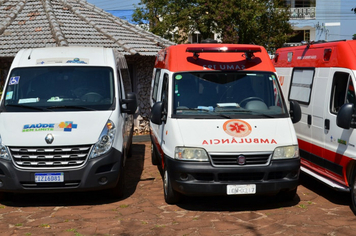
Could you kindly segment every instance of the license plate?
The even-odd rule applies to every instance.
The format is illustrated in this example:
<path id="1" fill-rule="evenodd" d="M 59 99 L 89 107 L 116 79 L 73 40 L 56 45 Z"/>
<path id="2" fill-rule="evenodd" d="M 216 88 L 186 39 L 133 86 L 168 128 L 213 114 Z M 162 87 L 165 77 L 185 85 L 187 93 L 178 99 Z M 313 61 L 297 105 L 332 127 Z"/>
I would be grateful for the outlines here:
<path id="1" fill-rule="evenodd" d="M 227 185 L 227 195 L 237 195 L 242 194 L 240 195 L 247 194 L 255 194 L 256 192 L 256 185 L 254 184 L 249 184 L 247 185 Z"/>
<path id="2" fill-rule="evenodd" d="M 64 173 L 60 172 L 58 173 L 35 173 L 35 182 L 38 183 L 43 183 L 60 182 L 64 182 Z"/>

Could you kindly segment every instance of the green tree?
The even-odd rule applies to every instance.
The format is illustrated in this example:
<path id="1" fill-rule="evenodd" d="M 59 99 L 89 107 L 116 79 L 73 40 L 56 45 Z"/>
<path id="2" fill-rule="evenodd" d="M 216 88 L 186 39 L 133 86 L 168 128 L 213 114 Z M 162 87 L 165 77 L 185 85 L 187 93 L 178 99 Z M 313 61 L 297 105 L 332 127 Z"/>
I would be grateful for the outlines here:
<path id="1" fill-rule="evenodd" d="M 285 1 L 279 0 L 157 0 L 141 0 L 140 7 L 136 8 L 133 18 L 134 22 L 141 23 L 144 21 L 149 22 L 149 30 L 156 34 L 178 43 L 185 43 L 188 35 L 198 31 L 203 39 L 210 37 L 213 32 L 218 33 L 221 39 L 224 43 L 233 43 L 256 44 L 263 45 L 269 50 L 280 47 L 293 35 L 293 31 L 289 21 L 290 13 L 288 8 L 283 5 Z"/>

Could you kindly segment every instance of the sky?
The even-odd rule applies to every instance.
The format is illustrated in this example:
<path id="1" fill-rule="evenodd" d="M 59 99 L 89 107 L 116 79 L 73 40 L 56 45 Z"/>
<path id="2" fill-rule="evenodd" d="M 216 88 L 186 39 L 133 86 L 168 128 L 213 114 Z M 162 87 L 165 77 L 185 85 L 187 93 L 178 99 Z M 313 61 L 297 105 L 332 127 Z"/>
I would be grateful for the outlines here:
<path id="1" fill-rule="evenodd" d="M 137 5 L 141 1 L 139 0 L 88 0 L 86 1 L 97 6 L 98 7 L 107 11 L 108 10 L 133 10 L 135 9 L 134 4 Z"/>

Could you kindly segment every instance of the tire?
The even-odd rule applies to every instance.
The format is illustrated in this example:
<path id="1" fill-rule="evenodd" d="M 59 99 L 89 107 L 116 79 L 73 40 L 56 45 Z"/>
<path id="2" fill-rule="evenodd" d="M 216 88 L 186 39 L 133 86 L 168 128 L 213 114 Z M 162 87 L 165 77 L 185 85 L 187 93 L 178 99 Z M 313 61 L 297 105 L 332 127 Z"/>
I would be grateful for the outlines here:
<path id="1" fill-rule="evenodd" d="M 175 204 L 179 202 L 182 195 L 174 190 L 173 190 L 170 179 L 169 174 L 166 167 L 165 166 L 164 172 L 163 181 L 164 197 L 167 204 Z"/>
<path id="2" fill-rule="evenodd" d="M 126 168 L 122 167 L 120 173 L 119 180 L 115 187 L 112 189 L 111 190 L 111 195 L 116 199 L 120 199 L 124 197 L 125 189 L 125 169 Z"/>
<path id="3" fill-rule="evenodd" d="M 353 171 L 350 184 L 350 188 L 351 202 L 350 207 L 354 214 L 356 215 L 356 169 L 353 169 Z"/>
<path id="4" fill-rule="evenodd" d="M 151 143 L 151 159 L 152 165 L 157 165 L 159 164 L 159 160 L 158 159 L 157 154 L 154 149 L 154 145 L 155 144 Z"/>

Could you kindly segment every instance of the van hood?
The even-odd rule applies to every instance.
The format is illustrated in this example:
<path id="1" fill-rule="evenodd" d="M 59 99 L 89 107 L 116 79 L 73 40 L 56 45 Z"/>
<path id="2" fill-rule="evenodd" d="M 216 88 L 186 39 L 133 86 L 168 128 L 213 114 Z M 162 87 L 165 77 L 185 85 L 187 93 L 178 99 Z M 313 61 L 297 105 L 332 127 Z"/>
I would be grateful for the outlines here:
<path id="1" fill-rule="evenodd" d="M 57 112 L 35 113 L 12 113 L 6 112 L 0 114 L 0 133 L 3 144 L 7 146 L 48 146 L 92 144 L 96 142 L 112 112 L 113 111 L 107 111 L 91 112 Z M 53 142 L 49 145 L 44 138 L 49 134 L 52 134 L 54 138 Z"/>
<path id="2" fill-rule="evenodd" d="M 189 147 L 203 147 L 209 152 L 235 152 L 239 150 L 246 152 L 252 152 L 273 151 L 276 146 L 284 146 L 293 144 L 297 144 L 294 128 L 289 118 L 275 118 L 273 119 L 249 119 L 243 120 L 239 119 L 223 120 L 201 120 L 197 119 L 193 120 L 177 119 L 177 124 L 183 145 Z"/>

